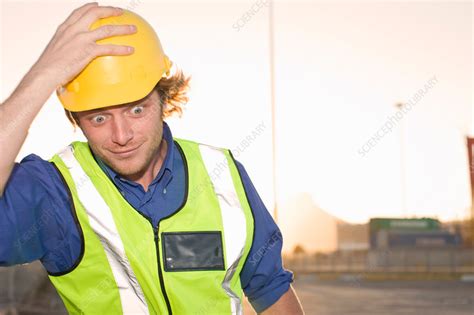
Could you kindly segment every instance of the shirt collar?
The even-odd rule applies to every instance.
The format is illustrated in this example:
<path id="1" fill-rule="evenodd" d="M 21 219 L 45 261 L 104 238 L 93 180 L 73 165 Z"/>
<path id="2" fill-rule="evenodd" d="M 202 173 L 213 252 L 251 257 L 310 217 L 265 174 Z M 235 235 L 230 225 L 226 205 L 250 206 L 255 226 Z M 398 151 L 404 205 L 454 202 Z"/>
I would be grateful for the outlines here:
<path id="1" fill-rule="evenodd" d="M 156 182 L 162 177 L 165 170 L 167 170 L 172 174 L 174 155 L 174 146 L 173 137 L 170 129 L 167 123 L 163 120 L 163 137 L 167 143 L 167 150 L 164 162 L 157 176 L 153 179 L 152 184 Z M 104 161 L 94 154 L 91 149 L 92 154 L 103 171 L 112 179 L 116 182 L 123 181 L 127 182 L 133 185 L 139 185 L 132 181 L 126 180 L 128 179 L 123 178 L 107 165 Z"/>

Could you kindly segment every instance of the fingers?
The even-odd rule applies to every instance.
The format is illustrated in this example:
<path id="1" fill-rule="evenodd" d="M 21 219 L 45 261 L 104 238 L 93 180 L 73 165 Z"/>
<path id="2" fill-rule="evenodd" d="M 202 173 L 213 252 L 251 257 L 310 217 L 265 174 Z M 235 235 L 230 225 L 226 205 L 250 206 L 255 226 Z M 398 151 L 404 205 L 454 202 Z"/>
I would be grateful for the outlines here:
<path id="1" fill-rule="evenodd" d="M 100 6 L 91 4 L 82 7 L 78 9 L 77 16 L 75 13 L 74 22 L 69 24 L 62 24 L 58 30 L 62 30 L 70 35 L 80 33 L 86 31 L 90 29 L 91 24 L 100 18 L 118 16 L 123 14 L 123 9 L 115 7 L 107 6 Z M 69 23 L 69 21 L 66 22 Z"/>
<path id="2" fill-rule="evenodd" d="M 91 40 L 96 41 L 109 37 L 121 35 L 129 35 L 135 33 L 136 33 L 136 26 L 132 25 L 104 25 L 88 33 L 90 37 Z"/>
<path id="3" fill-rule="evenodd" d="M 134 48 L 130 46 L 114 45 L 109 44 L 107 45 L 102 45 L 98 44 L 94 49 L 94 52 L 96 56 L 112 55 L 129 55 L 133 53 L 134 52 Z"/>
<path id="4" fill-rule="evenodd" d="M 80 7 L 75 9 L 70 15 L 63 23 L 64 28 L 73 24 L 77 22 L 82 15 L 86 13 L 90 8 L 99 6 L 97 2 L 91 2 L 93 3 L 88 3 Z"/>
<path id="5" fill-rule="evenodd" d="M 76 24 L 82 29 L 89 29 L 92 24 L 97 20 L 101 18 L 111 17 L 120 15 L 123 13 L 123 9 L 115 7 L 107 6 L 99 7 L 95 7 L 91 8 L 84 14 L 80 17 Z"/>

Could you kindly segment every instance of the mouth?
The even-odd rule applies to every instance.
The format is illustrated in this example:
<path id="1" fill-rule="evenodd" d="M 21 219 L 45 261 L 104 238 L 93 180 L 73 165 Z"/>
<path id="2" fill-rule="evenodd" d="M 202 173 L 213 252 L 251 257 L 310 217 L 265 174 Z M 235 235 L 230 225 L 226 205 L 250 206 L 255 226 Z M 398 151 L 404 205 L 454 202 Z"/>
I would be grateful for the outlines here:
<path id="1" fill-rule="evenodd" d="M 129 157 L 136 153 L 136 152 L 141 145 L 138 146 L 134 148 L 120 151 L 115 151 L 109 150 L 110 152 L 116 156 L 124 158 Z"/>

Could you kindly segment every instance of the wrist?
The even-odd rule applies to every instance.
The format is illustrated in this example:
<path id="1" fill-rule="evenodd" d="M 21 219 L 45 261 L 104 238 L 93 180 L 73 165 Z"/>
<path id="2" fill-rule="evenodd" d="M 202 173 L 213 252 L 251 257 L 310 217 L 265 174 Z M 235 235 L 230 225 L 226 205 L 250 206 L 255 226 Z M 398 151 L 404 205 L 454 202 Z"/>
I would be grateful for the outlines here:
<path id="1" fill-rule="evenodd" d="M 34 67 L 23 77 L 17 89 L 19 93 L 27 91 L 30 96 L 37 96 L 41 98 L 46 97 L 46 100 L 54 92 L 58 85 L 57 80 L 55 75 L 46 70 L 38 69 Z"/>

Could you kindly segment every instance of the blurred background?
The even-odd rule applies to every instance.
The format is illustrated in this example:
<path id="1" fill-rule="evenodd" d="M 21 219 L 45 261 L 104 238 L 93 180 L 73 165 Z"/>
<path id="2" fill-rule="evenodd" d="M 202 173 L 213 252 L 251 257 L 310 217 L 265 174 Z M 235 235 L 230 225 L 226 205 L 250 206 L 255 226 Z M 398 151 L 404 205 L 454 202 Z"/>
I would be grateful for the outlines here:
<path id="1" fill-rule="evenodd" d="M 283 234 L 285 267 L 295 273 L 294 286 L 308 314 L 474 314 L 474 191 L 473 14 L 473 1 L 207 1 L 131 1 L 100 1 L 101 5 L 120 6 L 142 15 L 156 30 L 167 54 L 180 69 L 192 76 L 189 104 L 183 116 L 167 119 L 174 136 L 232 149 L 236 159 L 243 163 L 265 204 L 276 220 Z M 59 25 L 82 1 L 1 1 L 1 100 L 6 99 L 39 56 Z M 28 265 L 0 269 L 0 314 L 65 314 L 64 306 L 49 283 L 42 266 L 37 262 Z M 73 140 L 84 140 L 83 135 L 71 127 L 54 93 L 39 114 L 17 159 L 33 152 L 46 159 Z"/>

